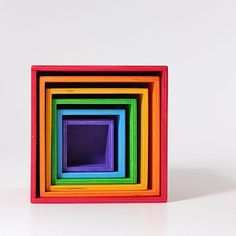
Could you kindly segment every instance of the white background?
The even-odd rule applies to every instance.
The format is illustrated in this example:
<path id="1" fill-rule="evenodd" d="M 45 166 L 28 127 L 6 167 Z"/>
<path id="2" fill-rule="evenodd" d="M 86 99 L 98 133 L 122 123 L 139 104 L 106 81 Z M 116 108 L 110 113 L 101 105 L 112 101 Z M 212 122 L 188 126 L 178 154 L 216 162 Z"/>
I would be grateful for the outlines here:
<path id="1" fill-rule="evenodd" d="M 124 0 L 115 1 L 91 0 L 83 1 L 79 0 L 69 1 L 54 0 L 22 1 L 0 0 L 0 93 L 1 105 L 0 128 L 0 235 L 148 235 L 236 235 L 236 75 L 236 0 L 230 0 L 171 0 L 156 1 Z M 31 64 L 118 65 L 169 65 L 169 202 L 165 204 L 119 204 L 97 205 L 31 205 L 29 200 L 30 154 L 30 68 Z"/>

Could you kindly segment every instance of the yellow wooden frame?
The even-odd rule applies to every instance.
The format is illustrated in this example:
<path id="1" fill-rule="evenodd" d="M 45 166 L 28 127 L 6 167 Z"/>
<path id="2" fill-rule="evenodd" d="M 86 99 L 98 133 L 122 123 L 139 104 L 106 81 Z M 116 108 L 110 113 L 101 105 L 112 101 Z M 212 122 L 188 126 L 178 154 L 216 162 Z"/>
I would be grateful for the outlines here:
<path id="1" fill-rule="evenodd" d="M 49 126 L 46 130 L 46 137 L 49 142 L 46 146 L 46 173 L 47 179 L 46 184 L 51 176 L 51 156 L 50 158 L 51 150 L 50 140 L 51 134 L 51 123 L 52 95 L 55 94 L 128 94 L 142 94 L 141 105 L 141 157 L 140 180 L 140 184 L 125 184 L 87 185 L 55 185 L 45 184 L 49 187 L 49 191 L 65 190 L 66 189 L 79 190 L 79 192 L 91 190 L 139 190 L 143 190 L 147 189 L 148 177 L 148 89 L 140 89 L 106 88 L 102 89 L 92 88 L 83 88 L 79 89 L 48 89 L 46 100 L 46 104 L 50 106 L 46 106 L 46 122 Z M 42 180 L 44 175 L 45 177 L 44 169 L 40 167 L 40 176 Z M 45 166 L 44 158 L 40 158 L 40 164 L 42 164 L 42 167 Z M 44 116 L 43 111 L 40 112 L 42 117 Z M 43 191 L 43 188 L 39 189 Z M 48 182 L 51 183 L 51 181 Z"/>

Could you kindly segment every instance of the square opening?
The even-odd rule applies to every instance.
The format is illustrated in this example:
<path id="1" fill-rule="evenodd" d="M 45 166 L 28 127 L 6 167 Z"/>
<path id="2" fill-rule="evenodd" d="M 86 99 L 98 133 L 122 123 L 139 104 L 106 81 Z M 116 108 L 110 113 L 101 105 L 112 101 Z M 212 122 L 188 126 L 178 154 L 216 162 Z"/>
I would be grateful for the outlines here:
<path id="1" fill-rule="evenodd" d="M 104 166 L 106 171 L 114 171 L 114 124 L 113 120 L 63 120 L 64 146 L 64 153 L 65 169 L 72 171 L 104 171 Z"/>

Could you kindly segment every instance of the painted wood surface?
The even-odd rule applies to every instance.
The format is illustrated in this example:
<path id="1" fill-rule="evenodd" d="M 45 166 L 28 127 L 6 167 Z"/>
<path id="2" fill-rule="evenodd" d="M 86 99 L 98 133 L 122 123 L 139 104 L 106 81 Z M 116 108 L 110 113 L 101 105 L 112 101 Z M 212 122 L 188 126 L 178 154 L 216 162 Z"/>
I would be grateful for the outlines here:
<path id="1" fill-rule="evenodd" d="M 137 180 L 137 176 L 136 171 L 132 170 L 138 165 L 137 164 L 132 165 L 134 164 L 130 165 L 130 173 L 133 174 L 129 178 L 123 179 L 116 179 L 118 180 L 113 179 L 112 181 L 116 181 L 116 183 L 119 183 L 120 181 L 124 183 L 135 183 L 132 177 L 134 175 Z M 116 102 L 109 100 L 104 99 L 103 104 L 107 104 L 116 103 L 120 104 L 131 103 L 132 105 L 132 102 L 135 103 L 135 100 L 130 99 L 130 100 L 121 99 L 117 99 L 117 101 Z M 147 101 L 145 100 L 145 96 L 147 99 L 148 92 L 147 94 L 147 89 L 141 89 L 140 91 L 142 95 L 144 98 L 141 103 L 143 107 L 146 104 L 147 107 Z M 108 185 L 102 186 L 103 185 L 98 185 L 92 186 L 92 184 L 90 188 L 94 188 L 94 189 L 98 188 L 102 188 L 113 187 Z M 146 113 L 144 108 L 142 115 L 143 113 L 143 117 L 146 117 L 146 119 L 143 119 L 143 124 L 147 119 L 148 121 L 148 113 Z M 133 146 L 136 139 L 132 134 L 130 139 L 131 143 L 129 143 Z M 61 91 L 58 93 L 56 89 L 51 89 L 49 90 L 52 92 L 52 96 L 54 94 L 60 94 L 63 92 Z M 93 89 L 94 91 L 92 92 L 97 93 L 102 93 L 105 92 L 98 89 Z M 62 183 L 67 183 L 67 180 L 63 179 L 57 180 L 57 185 L 59 180 Z M 82 189 L 82 186 L 78 186 L 74 185 L 73 188 L 80 189 Z M 148 156 L 146 155 L 145 157 L 142 153 L 143 159 L 147 161 Z M 145 138 L 143 138 L 143 143 L 140 147 L 145 146 Z M 133 157 L 134 150 L 133 148 L 130 149 L 132 155 Z M 75 184 L 79 181 L 83 182 L 85 180 L 81 180 L 75 179 L 76 183 Z M 122 93 L 124 93 L 124 92 L 123 89 L 115 89 L 118 91 L 123 91 Z M 59 189 L 61 187 L 56 185 L 55 186 L 51 186 Z M 147 177 L 146 175 L 145 185 L 147 185 Z M 132 126 L 129 126 L 132 128 L 131 133 L 131 134 L 134 132 Z M 65 102 L 65 100 L 61 100 L 60 104 L 61 103 Z M 105 181 L 104 179 L 100 179 L 101 182 Z M 84 93 L 84 89 L 83 89 L 80 93 Z M 144 184 L 144 181 L 141 180 L 141 183 Z M 134 113 L 132 110 L 131 117 L 133 117 L 132 113 Z M 146 164 L 148 163 L 144 163 L 143 167 Z M 50 115 L 50 112 L 46 113 Z M 51 158 L 47 158 L 48 161 Z M 46 148 L 49 150 L 49 147 Z M 50 171 L 50 168 L 47 170 Z M 73 101 L 69 101 L 70 103 Z M 84 186 L 85 188 L 88 186 Z M 104 114 L 104 111 L 103 113 L 100 114 Z M 144 132 L 147 132 L 147 128 L 146 131 Z M 68 90 L 71 91 L 71 89 Z M 77 92 L 79 93 L 79 90 Z M 49 129 L 51 129 L 50 126 Z M 119 187 L 119 186 L 120 185 L 116 186 Z M 123 186 L 120 187 L 123 188 Z M 93 103 L 95 102 L 94 100 Z M 56 104 L 55 107 L 56 109 Z M 147 148 L 147 143 L 146 146 Z"/>
<path id="2" fill-rule="evenodd" d="M 61 186 L 57 185 L 50 186 L 50 190 L 65 188 L 78 190 L 79 192 L 84 191 L 88 191 L 88 189 L 97 190 L 103 189 L 110 190 L 124 190 L 128 188 L 133 189 L 137 189 L 139 190 L 147 188 L 147 183 L 148 151 L 148 96 L 148 89 L 106 89 L 107 90 L 102 89 L 88 88 L 90 89 L 76 89 L 76 91 L 73 89 L 50 89 L 52 94 L 67 94 L 67 92 L 74 94 L 75 93 L 89 94 L 91 92 L 97 94 L 108 94 L 112 93 L 121 94 L 129 93 L 138 94 L 142 94 L 141 108 L 141 133 L 143 134 L 141 137 L 141 162 L 142 164 L 140 170 L 140 184 L 128 185 L 123 184 L 121 185 L 116 184 L 112 185 L 88 185 L 90 186 L 83 185 L 79 186 L 75 185 L 65 185 Z M 47 114 L 51 114 L 48 111 Z M 41 114 L 43 118 L 43 113 L 41 113 Z M 50 167 L 48 170 L 50 171 Z"/>
<path id="3" fill-rule="evenodd" d="M 58 132 L 58 136 L 63 135 L 62 136 L 63 144 L 58 148 L 62 148 L 62 168 L 61 173 L 66 172 L 85 172 L 89 175 L 89 172 L 107 172 L 114 171 L 115 158 L 114 154 L 115 142 L 114 138 L 115 133 L 114 120 L 92 119 L 73 119 L 73 120 L 69 119 L 63 119 L 62 126 L 62 134 Z M 60 169 L 60 165 L 58 165 L 58 174 Z M 74 134 L 70 134 L 73 130 Z M 79 130 L 77 133 L 77 128 Z"/>
<path id="4" fill-rule="evenodd" d="M 74 184 L 101 183 L 112 183 L 112 179 L 108 180 L 105 178 L 125 178 L 126 174 L 126 127 L 126 117 L 125 110 L 121 109 L 114 110 L 108 109 L 91 110 L 87 109 L 76 109 L 60 110 L 61 109 L 53 111 L 54 121 L 52 124 L 53 128 L 53 134 L 52 136 L 54 141 L 53 144 L 57 147 L 53 150 L 57 150 L 57 152 L 52 152 L 52 184 L 61 184 L 58 181 L 66 180 L 69 181 L 64 183 Z M 88 172 L 66 173 L 62 173 L 62 135 L 58 135 L 62 133 L 62 117 L 68 115 L 114 115 L 119 117 L 118 128 L 118 170 L 111 172 L 94 172 L 86 173 Z M 60 162 L 57 165 L 57 160 Z M 102 178 L 100 180 L 95 178 Z M 65 99 L 61 99 L 62 102 Z M 56 101 L 52 101 L 56 103 Z"/>
<path id="5" fill-rule="evenodd" d="M 118 176 L 114 176 L 114 174 L 110 174 L 110 176 L 117 177 L 116 179 L 111 179 L 92 180 L 98 183 L 125 183 L 123 184 L 133 183 L 131 184 L 137 183 L 137 103 L 136 99 L 54 99 L 54 111 L 56 111 L 56 105 L 77 104 L 90 104 L 90 105 L 94 104 L 97 106 L 106 104 L 110 104 L 114 106 L 124 104 L 128 106 L 130 115 L 128 120 L 129 134 L 129 176 L 126 176 L 126 178 L 118 178 Z M 76 179 L 56 179 L 56 169 L 54 172 L 54 177 L 53 183 L 58 184 L 74 184 L 92 182 L 91 180 L 87 181 L 88 180 Z M 46 166 L 48 166 L 46 175 L 48 176 L 46 181 L 50 182 L 51 171 L 51 167 L 50 156 L 45 157 L 47 161 Z M 51 96 L 52 90 L 48 90 L 49 97 L 46 97 L 52 101 Z M 120 141 L 124 135 L 123 135 L 120 128 Z M 51 153 L 51 146 L 48 146 L 49 153 Z M 125 122 L 125 117 L 123 117 L 122 122 Z M 104 115 L 104 112 L 100 112 L 100 115 Z M 51 137 L 57 137 L 57 134 L 55 134 Z M 57 112 L 53 112 L 55 117 Z M 51 129 L 49 126 L 48 130 L 50 131 Z M 51 112 L 46 113 L 51 115 Z M 120 158 L 120 164 L 121 162 L 122 158 Z M 118 110 L 116 114 L 119 114 Z M 54 158 L 56 160 L 56 154 Z M 55 129 L 56 125 L 53 126 Z M 57 150 L 56 147 L 55 145 L 55 150 Z M 47 115 L 47 119 L 49 119 Z M 111 113 L 106 113 L 109 114 Z M 55 118 L 56 121 L 56 116 Z M 50 127 L 50 122 L 49 125 Z"/>
<path id="6" fill-rule="evenodd" d="M 31 201 L 37 203 L 95 203 L 118 202 L 165 202 L 167 198 L 167 67 L 165 66 L 32 66 L 32 121 L 31 158 Z M 149 90 L 153 101 L 152 106 L 153 111 L 155 108 L 154 104 L 155 100 L 154 92 L 152 93 L 154 84 L 161 85 L 156 87 L 161 88 L 161 100 L 159 98 L 159 94 L 157 94 L 157 99 L 160 103 L 160 112 L 161 116 L 156 119 L 161 119 L 161 131 L 160 135 L 161 143 L 161 151 L 159 147 L 159 141 L 154 139 L 150 140 L 152 148 L 151 149 L 152 154 L 154 154 L 156 146 L 158 151 L 160 151 L 161 178 L 159 178 L 161 186 L 157 186 L 158 182 L 156 178 L 152 178 L 150 181 L 152 190 L 155 184 L 158 188 L 158 191 L 153 194 L 155 195 L 150 197 L 146 196 L 142 196 L 142 192 L 134 197 L 130 197 L 126 196 L 122 197 L 121 196 L 107 197 L 100 196 L 99 198 L 87 197 L 52 197 L 54 198 L 43 197 L 39 198 L 37 191 L 37 180 L 36 176 L 38 170 L 36 165 L 37 161 L 37 145 L 38 141 L 37 136 L 38 125 L 37 124 L 38 120 L 37 99 L 38 101 L 37 90 L 37 82 L 39 79 L 38 74 L 42 72 L 47 73 L 53 73 L 55 72 L 63 74 L 64 72 L 83 73 L 103 73 L 104 76 L 107 73 L 124 73 L 126 78 L 123 80 L 116 76 L 106 80 L 113 83 L 128 82 L 143 84 L 148 83 Z M 152 176 L 158 173 L 158 166 L 155 165 L 151 165 L 152 171 L 150 171 Z M 99 78 L 95 81 L 104 81 L 103 76 L 98 76 Z M 144 73 L 150 74 L 146 76 L 140 76 Z M 155 125 L 154 119 L 152 119 L 153 128 Z M 127 74 L 133 75 L 135 72 L 136 76 L 127 76 Z M 63 79 L 70 82 L 68 77 Z M 151 162 L 155 163 L 153 158 L 151 158 Z M 54 78 L 51 78 L 53 82 L 55 82 Z M 151 133 L 156 131 L 151 129 Z"/>

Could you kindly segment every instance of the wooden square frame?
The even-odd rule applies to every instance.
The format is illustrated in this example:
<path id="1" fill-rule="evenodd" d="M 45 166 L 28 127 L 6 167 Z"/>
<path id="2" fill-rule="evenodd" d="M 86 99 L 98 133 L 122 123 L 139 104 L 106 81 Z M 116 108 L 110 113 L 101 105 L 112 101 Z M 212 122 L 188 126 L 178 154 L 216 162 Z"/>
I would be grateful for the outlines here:
<path id="1" fill-rule="evenodd" d="M 126 114 L 128 122 L 129 124 L 129 135 L 128 139 L 130 144 L 129 150 L 130 166 L 129 170 L 130 176 L 130 180 L 126 179 L 125 183 L 137 183 L 137 144 L 136 140 L 137 132 L 137 103 L 136 99 L 119 99 L 115 98 L 111 99 L 103 99 L 99 98 L 93 99 L 80 98 L 74 99 L 61 99 L 55 98 L 57 99 L 53 99 L 55 103 L 53 110 L 56 110 L 56 105 L 86 105 L 94 105 L 98 106 L 103 105 L 110 105 L 114 107 L 111 109 L 116 109 L 115 105 L 123 105 L 127 106 L 126 113 L 128 109 L 130 114 Z M 47 89 L 47 93 L 46 100 L 51 98 L 53 89 Z M 100 174 L 103 179 L 97 182 L 102 183 L 107 183 L 107 179 L 103 178 L 110 178 Z M 127 131 L 121 132 L 123 128 L 118 127 L 120 131 L 118 131 L 119 141 L 123 135 L 121 134 Z M 64 180 L 58 182 L 63 184 L 72 182 L 79 183 L 76 181 L 68 181 Z M 110 183 L 118 183 L 121 179 L 113 180 L 114 181 L 109 180 Z M 120 163 L 121 169 L 125 169 L 125 164 Z M 113 175 L 115 174 L 111 174 L 110 177 L 117 177 Z M 50 106 L 51 100 L 49 100 L 48 106 Z M 122 155 L 121 157 L 119 161 L 122 161 Z M 50 113 L 52 112 L 49 109 L 48 111 Z M 122 117 L 120 117 L 121 121 L 123 120 Z M 117 150 L 122 150 L 122 147 Z M 50 178 L 47 179 L 50 183 Z M 50 170 L 50 164 L 48 168 Z M 47 120 L 48 115 L 45 119 Z M 51 149 L 50 146 L 49 144 L 49 149 Z M 124 128 L 126 125 L 124 123 Z M 123 179 L 125 177 L 127 176 L 123 176 Z M 53 94 L 56 95 L 56 93 Z M 49 129 L 50 131 L 50 126 Z M 119 147 L 119 142 L 118 145 Z"/>
<path id="2" fill-rule="evenodd" d="M 40 123 L 43 128 L 40 130 L 41 134 L 40 157 L 40 161 L 42 168 L 40 168 L 40 175 L 42 180 L 44 180 L 40 182 L 40 196 L 55 196 L 54 191 L 58 194 L 62 191 L 66 191 L 69 197 L 71 195 L 80 196 L 84 194 L 87 195 L 91 195 L 89 192 L 102 194 L 97 190 L 106 191 L 109 195 L 110 191 L 115 191 L 116 195 L 119 191 L 128 190 L 146 190 L 148 183 L 148 89 L 144 88 L 107 88 L 103 89 L 97 88 L 81 88 L 71 89 L 73 88 L 62 89 L 47 89 L 46 98 L 46 107 L 51 108 L 53 101 L 52 96 L 59 94 L 61 95 L 66 94 L 102 94 L 100 95 L 109 94 L 116 94 L 120 95 L 125 94 L 136 94 L 142 96 L 141 103 L 141 154 L 142 164 L 140 170 L 140 183 L 136 184 L 135 183 L 127 184 L 118 184 L 82 185 L 49 185 L 49 187 L 46 187 L 46 193 L 44 183 L 45 172 L 45 165 L 44 160 L 45 146 L 44 142 L 45 142 L 43 134 L 45 129 L 44 112 L 45 110 L 43 104 L 41 107 Z M 45 77 L 42 77 L 40 82 L 40 103 L 45 104 L 44 100 L 45 96 L 44 91 L 45 91 L 44 82 L 46 81 Z M 51 125 L 50 117 L 52 112 L 51 109 L 47 109 L 46 119 L 48 125 L 46 137 L 50 137 Z M 48 138 L 47 143 L 46 156 L 49 156 L 45 159 L 49 160 L 51 149 L 50 138 Z M 47 161 L 48 165 L 46 169 L 48 173 L 47 176 L 50 177 L 50 165 Z M 125 178 L 121 181 L 125 182 L 125 180 L 129 181 L 129 178 Z M 66 180 L 64 179 L 59 182 L 66 182 Z M 110 102 L 106 104 L 112 104 L 111 100 Z M 51 181 L 46 181 L 49 183 Z"/>
<path id="3" fill-rule="evenodd" d="M 168 68 L 165 66 L 32 66 L 32 116 L 31 163 L 31 202 L 36 203 L 99 203 L 114 202 L 118 203 L 139 202 L 166 202 L 167 198 L 167 101 L 168 91 L 167 87 L 168 81 Z M 58 197 L 56 198 L 40 197 L 38 185 L 39 185 L 39 173 L 37 168 L 39 159 L 39 144 L 38 140 L 39 136 L 39 128 L 38 124 L 39 120 L 39 84 L 40 76 L 46 76 L 69 76 L 73 75 L 82 76 L 90 76 L 97 75 L 108 76 L 112 75 L 116 77 L 112 81 L 103 77 L 99 82 L 122 83 L 140 83 L 146 85 L 147 83 L 151 91 L 160 91 L 160 99 L 153 94 L 151 104 L 152 108 L 155 109 L 155 107 L 160 101 L 160 111 L 156 110 L 157 117 L 153 116 L 151 119 L 152 128 L 150 136 L 155 138 L 151 140 L 151 155 L 160 156 L 154 163 L 152 159 L 150 164 L 152 168 L 150 175 L 153 176 L 151 181 L 156 180 L 150 185 L 155 185 L 155 181 L 158 182 L 156 178 L 156 172 L 160 167 L 160 189 L 156 190 L 156 194 L 148 196 L 128 196 L 106 197 L 95 198 L 91 197 L 83 197 L 79 198 L 75 197 Z M 129 76 L 133 79 L 122 79 L 123 76 Z M 155 85 L 156 81 L 160 81 L 160 87 Z M 52 82 L 58 83 L 62 82 L 60 80 L 56 81 L 52 80 Z M 157 150 L 160 144 L 160 154 Z M 158 130 L 158 124 L 160 124 L 160 130 Z M 85 77 L 82 81 L 86 81 Z"/>
<path id="4" fill-rule="evenodd" d="M 115 168 L 115 158 L 114 154 L 115 146 L 115 123 L 113 119 L 87 119 L 82 117 L 81 119 L 63 119 L 63 114 L 61 114 L 61 124 L 62 125 L 58 124 L 57 128 L 59 148 L 58 148 L 60 153 L 57 168 L 56 166 L 59 178 L 69 177 L 71 178 L 76 177 L 73 173 L 85 173 L 87 174 L 81 177 L 89 177 L 90 173 L 99 172 L 105 172 L 107 175 L 107 172 L 112 172 L 116 171 Z M 104 155 L 104 162 L 98 163 L 94 163 L 90 161 L 87 163 L 83 163 L 85 158 L 75 164 L 70 165 L 70 156 L 67 154 L 70 149 L 70 142 L 68 137 L 70 132 L 69 127 L 74 127 L 85 128 L 89 127 L 91 130 L 91 126 L 96 127 L 100 127 L 107 128 L 106 137 L 106 142 L 104 150 L 105 150 Z M 75 135 L 82 139 L 84 135 Z M 78 154 L 77 155 L 80 159 L 82 155 Z M 95 155 L 88 155 L 89 158 Z M 65 174 L 70 174 L 70 176 L 65 176 Z M 89 142 L 91 139 L 89 135 Z M 119 169 L 119 162 L 118 164 L 118 171 Z"/>
<path id="5" fill-rule="evenodd" d="M 75 181 L 75 184 L 88 183 L 92 182 L 91 179 L 95 179 L 94 184 L 96 184 L 97 179 L 102 178 L 112 178 L 110 177 L 119 178 L 117 177 L 124 178 L 125 176 L 125 166 L 126 160 L 125 153 L 126 155 L 125 142 L 125 134 L 126 126 L 125 128 L 126 113 L 124 109 L 115 110 L 101 109 L 90 109 L 86 110 L 80 109 L 75 109 L 71 110 L 65 109 L 59 109 L 55 111 L 56 115 L 55 119 L 52 126 L 52 133 L 54 133 L 53 137 L 56 139 L 51 142 L 53 143 L 52 147 L 57 147 L 52 149 L 52 158 L 53 158 L 51 162 L 52 166 L 52 176 L 55 178 L 52 178 L 52 183 L 56 184 L 60 184 L 61 180 L 66 180 L 67 183 L 73 184 Z M 93 115 L 93 114 L 102 116 L 104 111 L 104 115 L 109 115 L 108 112 L 113 116 L 118 116 L 120 120 L 119 119 L 118 132 L 118 170 L 116 171 L 87 172 L 63 172 L 62 169 L 63 164 L 62 163 L 62 144 L 63 146 L 62 132 L 63 116 L 66 115 Z M 61 144 L 59 148 L 59 143 Z M 71 181 L 72 178 L 74 181 Z"/>

